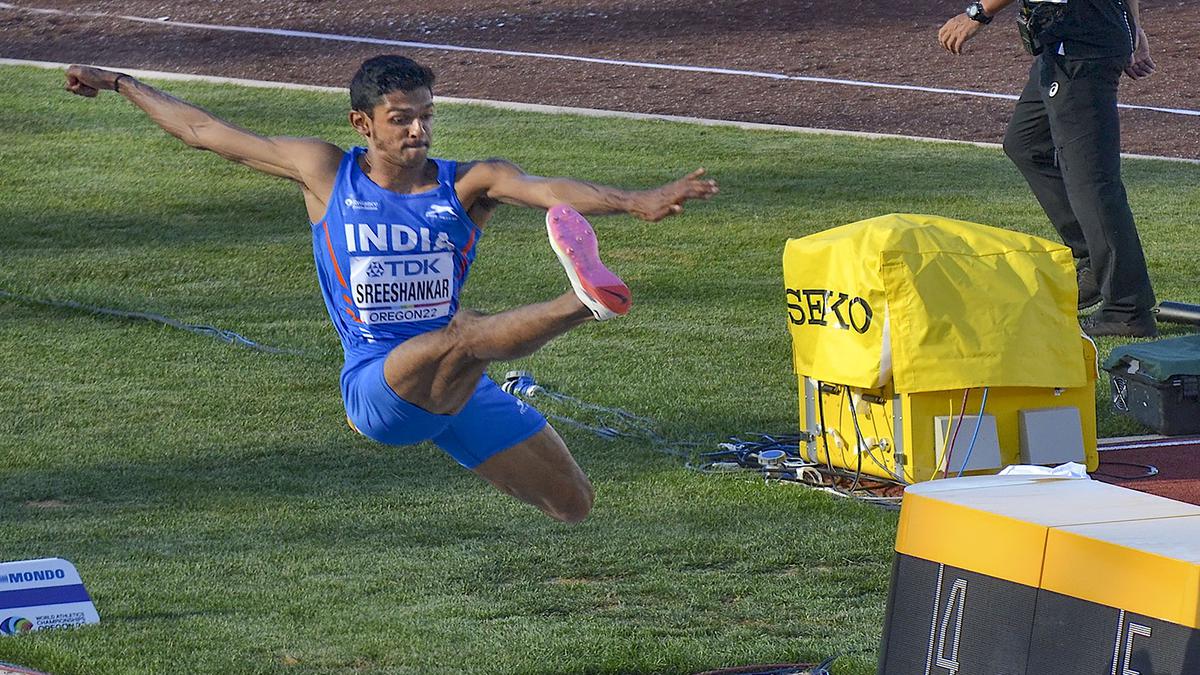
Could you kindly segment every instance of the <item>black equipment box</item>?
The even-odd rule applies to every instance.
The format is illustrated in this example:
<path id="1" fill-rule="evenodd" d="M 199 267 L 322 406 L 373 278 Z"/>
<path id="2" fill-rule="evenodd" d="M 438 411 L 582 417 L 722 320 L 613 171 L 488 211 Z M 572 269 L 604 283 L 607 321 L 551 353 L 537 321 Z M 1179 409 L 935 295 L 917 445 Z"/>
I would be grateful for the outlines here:
<path id="1" fill-rule="evenodd" d="M 1104 369 L 1109 373 L 1113 405 L 1120 412 L 1132 415 L 1136 420 L 1163 435 L 1180 435 L 1200 433 L 1200 334 L 1183 337 L 1121 346 L 1114 349 L 1104 364 Z"/>

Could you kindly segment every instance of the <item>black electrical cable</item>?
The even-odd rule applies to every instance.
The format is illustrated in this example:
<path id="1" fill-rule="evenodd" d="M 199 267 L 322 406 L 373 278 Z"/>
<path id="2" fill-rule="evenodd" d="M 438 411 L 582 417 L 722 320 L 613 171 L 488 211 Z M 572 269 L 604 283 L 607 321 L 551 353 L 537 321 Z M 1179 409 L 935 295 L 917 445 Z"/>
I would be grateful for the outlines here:
<path id="1" fill-rule="evenodd" d="M 828 430 L 826 426 L 826 422 L 823 403 L 824 385 L 822 381 L 816 380 L 816 393 L 819 415 L 820 432 L 825 451 L 827 468 L 832 472 L 833 468 L 828 441 Z"/>
<path id="2" fill-rule="evenodd" d="M 1107 461 L 1100 462 L 1096 471 L 1092 472 L 1092 475 L 1117 480 L 1135 480 L 1149 478 L 1158 475 L 1159 469 L 1153 465 L 1127 462 Z M 1098 467 L 1104 467 L 1106 466 L 1118 466 L 1135 467 L 1143 470 L 1143 474 L 1130 476 L 1116 474 L 1100 471 Z"/>
<path id="3" fill-rule="evenodd" d="M 858 442 L 859 451 L 857 459 L 857 469 L 856 473 L 860 478 L 864 475 L 862 471 L 862 452 L 866 452 L 867 455 L 875 465 L 885 474 L 893 474 L 893 470 L 888 468 L 880 459 L 876 457 L 872 447 L 867 443 L 857 416 L 857 409 L 853 401 L 853 395 L 851 394 L 848 399 L 853 423 L 855 429 Z M 874 418 L 870 417 L 876 436 L 878 438 L 878 429 L 875 425 Z M 885 480 L 891 481 L 891 478 Z M 850 489 L 853 491 L 854 487 Z"/>
<path id="4" fill-rule="evenodd" d="M 856 409 L 853 400 L 853 396 L 849 394 L 848 388 L 843 388 L 843 395 L 850 408 L 852 420 L 856 435 L 856 452 L 857 466 L 854 481 L 850 487 L 849 492 L 853 493 L 858 486 L 862 473 L 862 454 L 865 448 L 866 444 L 858 422 Z"/>
<path id="5" fill-rule="evenodd" d="M 711 452 L 697 452 L 701 442 L 673 442 L 659 433 L 653 420 L 616 408 L 608 408 L 553 391 L 541 385 L 527 371 L 511 371 L 500 388 L 508 393 L 525 398 L 549 399 L 557 404 L 575 406 L 589 418 L 600 417 L 598 422 L 584 422 L 565 415 L 542 411 L 548 418 L 571 425 L 606 439 L 622 438 L 641 442 L 658 451 L 685 458 L 685 468 L 703 473 L 754 472 L 765 479 L 798 484 L 871 503 L 895 507 L 900 499 L 895 495 L 878 494 L 882 490 L 902 488 L 904 483 L 867 476 L 860 471 L 852 473 L 833 466 L 827 434 L 822 433 L 826 457 L 825 465 L 809 459 L 802 446 L 815 440 L 811 434 L 778 435 L 758 432 L 729 437 L 727 441 L 716 444 L 718 449 Z M 824 430 L 824 405 L 819 401 L 820 416 Z M 841 481 L 852 484 L 850 491 L 841 485 Z"/>
<path id="6" fill-rule="evenodd" d="M 81 311 L 124 319 L 146 321 L 156 323 L 202 335 L 213 337 L 229 344 L 242 346 L 255 350 L 275 354 L 303 356 L 301 351 L 274 347 L 258 343 L 232 331 L 207 325 L 185 323 L 167 316 L 145 312 L 122 310 L 98 307 L 72 301 L 34 298 L 0 290 L 0 297 L 27 304 L 33 304 Z"/>
<path id="7" fill-rule="evenodd" d="M 746 435 L 731 438 L 727 441 L 719 444 L 720 450 L 702 454 L 703 464 L 688 467 L 704 473 L 753 472 L 767 479 L 800 484 L 837 495 L 888 507 L 897 507 L 904 484 L 888 478 L 880 478 L 837 467 L 830 469 L 821 463 L 808 460 L 801 450 L 801 444 L 810 440 L 809 435 L 779 436 L 758 433 L 756 439 Z M 782 456 L 768 455 L 771 451 L 779 452 Z M 851 484 L 849 488 L 841 486 L 843 482 Z"/>
<path id="8" fill-rule="evenodd" d="M 827 659 L 818 664 L 778 664 L 747 666 L 736 667 L 710 671 L 706 671 L 701 675 L 832 675 L 831 667 L 833 662 L 840 656 L 835 656 Z"/>

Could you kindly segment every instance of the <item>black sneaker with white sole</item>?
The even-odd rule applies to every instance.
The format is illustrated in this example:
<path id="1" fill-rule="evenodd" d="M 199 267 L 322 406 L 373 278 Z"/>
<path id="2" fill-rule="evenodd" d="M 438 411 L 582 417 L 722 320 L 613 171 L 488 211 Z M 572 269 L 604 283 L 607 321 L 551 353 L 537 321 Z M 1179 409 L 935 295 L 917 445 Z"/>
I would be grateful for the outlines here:
<path id="1" fill-rule="evenodd" d="M 1101 304 L 1103 299 L 1091 268 L 1085 266 L 1077 269 L 1078 294 L 1078 311 L 1082 312 L 1096 307 Z"/>
<path id="2" fill-rule="evenodd" d="M 1116 336 L 1146 338 L 1158 336 L 1155 318 L 1149 311 L 1126 321 L 1111 320 L 1097 315 L 1093 315 L 1086 317 L 1080 322 L 1082 330 L 1090 337 Z"/>

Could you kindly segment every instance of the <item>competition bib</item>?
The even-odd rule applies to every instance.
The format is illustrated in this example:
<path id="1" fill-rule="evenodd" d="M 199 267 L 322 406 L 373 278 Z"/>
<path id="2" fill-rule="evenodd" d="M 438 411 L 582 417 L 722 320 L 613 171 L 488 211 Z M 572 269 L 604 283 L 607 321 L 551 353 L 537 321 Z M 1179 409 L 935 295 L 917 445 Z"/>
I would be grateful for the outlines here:
<path id="1" fill-rule="evenodd" d="M 450 251 L 433 253 L 380 256 L 352 256 L 350 262 L 353 299 L 360 321 L 366 324 L 375 324 L 420 321 L 444 317 L 449 314 L 453 296 L 453 258 Z"/>

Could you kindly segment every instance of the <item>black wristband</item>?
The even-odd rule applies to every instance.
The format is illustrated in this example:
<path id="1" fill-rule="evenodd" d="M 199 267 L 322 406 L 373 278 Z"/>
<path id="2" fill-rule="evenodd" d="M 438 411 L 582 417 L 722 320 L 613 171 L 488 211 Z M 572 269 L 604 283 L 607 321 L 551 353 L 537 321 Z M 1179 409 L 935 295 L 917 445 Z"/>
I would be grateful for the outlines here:
<path id="1" fill-rule="evenodd" d="M 129 77 L 128 75 L 122 74 L 118 74 L 114 80 L 114 86 L 113 91 L 120 94 L 119 86 L 119 82 L 122 77 Z"/>

